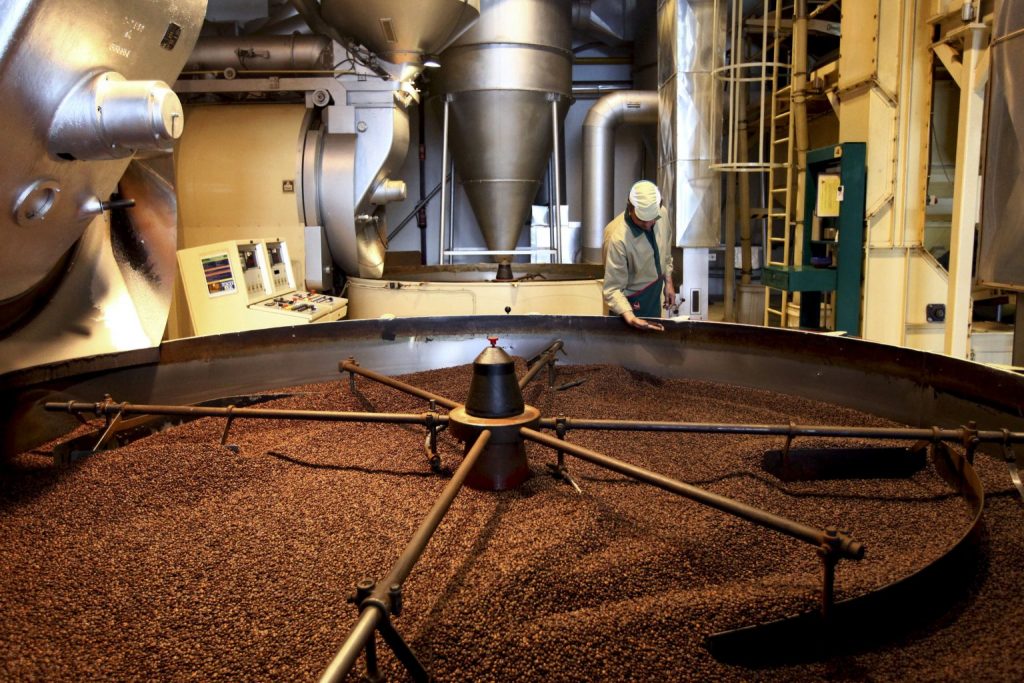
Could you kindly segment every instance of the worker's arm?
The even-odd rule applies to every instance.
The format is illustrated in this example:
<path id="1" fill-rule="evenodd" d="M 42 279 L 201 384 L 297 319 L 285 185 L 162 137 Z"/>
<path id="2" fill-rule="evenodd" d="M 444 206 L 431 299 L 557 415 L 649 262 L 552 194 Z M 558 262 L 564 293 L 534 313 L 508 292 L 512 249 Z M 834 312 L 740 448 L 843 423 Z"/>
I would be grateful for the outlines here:
<path id="1" fill-rule="evenodd" d="M 674 242 L 670 223 L 668 219 L 667 210 L 663 207 L 660 212 L 658 228 L 662 231 L 660 237 L 659 243 L 662 256 L 662 269 L 665 278 L 664 297 L 665 307 L 672 307 L 675 303 L 676 291 L 672 276 L 674 265 L 672 250 Z"/>
<path id="2" fill-rule="evenodd" d="M 628 284 L 628 263 L 624 244 L 621 240 L 611 239 L 605 242 L 605 258 L 603 294 L 606 303 L 613 314 L 623 316 L 627 313 L 632 314 L 632 308 L 623 291 Z"/>

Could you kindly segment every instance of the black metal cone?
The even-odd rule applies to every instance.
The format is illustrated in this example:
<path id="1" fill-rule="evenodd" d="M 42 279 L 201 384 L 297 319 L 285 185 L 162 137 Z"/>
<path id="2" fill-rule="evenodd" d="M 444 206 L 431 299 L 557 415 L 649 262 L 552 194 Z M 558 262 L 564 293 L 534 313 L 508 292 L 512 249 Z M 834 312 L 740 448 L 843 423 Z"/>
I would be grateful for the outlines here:
<path id="1" fill-rule="evenodd" d="M 514 360 L 503 350 L 496 347 L 489 347 L 479 354 L 474 363 L 474 372 L 465 406 L 466 413 L 475 417 L 488 418 L 504 418 L 522 414 L 525 406 L 515 373 Z"/>

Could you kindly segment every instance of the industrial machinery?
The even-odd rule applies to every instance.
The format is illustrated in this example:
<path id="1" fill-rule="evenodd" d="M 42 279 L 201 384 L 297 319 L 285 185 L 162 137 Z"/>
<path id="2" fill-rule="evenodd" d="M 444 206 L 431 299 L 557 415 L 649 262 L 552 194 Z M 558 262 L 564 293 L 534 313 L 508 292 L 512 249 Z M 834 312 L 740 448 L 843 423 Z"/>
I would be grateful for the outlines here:
<path id="1" fill-rule="evenodd" d="M 350 277 L 346 292 L 351 302 L 350 317 L 417 316 L 452 314 L 526 313 L 600 315 L 603 311 L 599 267 L 587 269 L 558 265 L 567 261 L 549 256 L 561 254 L 559 210 L 550 211 L 552 239 L 543 247 L 522 247 L 520 238 L 546 170 L 553 179 L 552 207 L 561 205 L 559 181 L 565 160 L 559 157 L 561 131 L 570 100 L 571 83 L 572 3 L 550 0 L 517 0 L 509 2 L 482 0 L 479 20 L 440 55 L 440 70 L 432 77 L 431 95 L 442 122 L 442 147 L 437 267 L 427 265 L 425 252 L 422 268 L 397 268 L 383 273 L 383 278 Z M 460 180 L 484 241 L 484 249 L 464 247 L 465 232 L 458 231 L 453 204 L 455 178 Z M 553 265 L 528 268 L 517 262 L 542 253 Z M 497 268 L 474 265 L 478 262 L 502 264 Z"/>
<path id="2" fill-rule="evenodd" d="M 392 65 L 361 53 L 353 44 L 331 42 L 338 29 L 325 24 L 319 13 L 342 22 L 354 19 L 353 31 L 371 30 L 363 20 L 369 11 L 352 8 L 363 3 L 329 2 L 306 18 L 328 36 L 247 36 L 229 40 L 201 40 L 185 74 L 174 86 L 187 102 L 198 105 L 185 113 L 203 121 L 194 134 L 187 134 L 178 153 L 178 177 L 188 188 L 182 196 L 184 246 L 194 246 L 210 225 L 299 226 L 315 226 L 321 229 L 332 259 L 323 270 L 308 273 L 306 280 L 325 278 L 324 287 L 334 286 L 331 271 L 335 262 L 346 274 L 376 278 L 382 273 L 387 230 L 385 204 L 406 198 L 405 183 L 392 177 L 404 160 L 408 145 L 408 108 L 420 97 L 412 83 L 424 53 L 437 52 L 464 30 L 475 13 L 469 3 L 447 0 L 415 20 L 387 18 L 393 55 L 403 63 Z M 212 96 L 226 102 L 268 98 L 273 106 L 204 106 Z M 231 202 L 225 205 L 223 182 L 232 183 Z M 374 8 L 390 16 L 387 4 Z"/>
<path id="3" fill-rule="evenodd" d="M 312 290 L 340 291 L 346 278 L 380 280 L 389 240 L 388 206 L 404 201 L 408 191 L 400 175 L 410 139 L 408 113 L 429 95 L 452 122 L 443 147 L 453 151 L 455 174 L 442 173 L 438 262 L 513 260 L 522 249 L 519 237 L 546 171 L 554 178 L 552 206 L 563 208 L 564 120 L 572 99 L 573 36 L 621 43 L 630 6 L 546 0 L 503 2 L 432 0 L 409 13 L 401 3 L 355 1 L 244 3 L 195 3 L 187 20 L 145 8 L 126 33 L 135 47 L 127 48 L 107 35 L 118 25 L 118 1 L 96 1 L 96 26 L 76 34 L 72 42 L 86 46 L 65 98 L 44 103 L 28 92 L 34 118 L 55 116 L 46 141 L 18 151 L 27 169 L 38 156 L 69 174 L 103 166 L 106 171 L 72 219 L 62 178 L 51 171 L 11 187 L 18 224 L 63 226 L 26 233 L 28 256 L 13 261 L 2 313 L 10 369 L 109 350 L 141 348 L 194 332 L 183 319 L 184 299 L 171 303 L 175 251 L 223 241 L 284 238 L 291 247 L 296 285 Z M 557 265 L 564 211 L 552 210 L 552 240 L 540 249 L 553 264 L 523 290 L 552 289 L 526 304 L 513 295 L 498 307 L 418 308 L 418 313 L 504 311 L 600 314 L 599 268 L 586 284 Z M 445 181 L 463 186 L 488 248 L 461 253 Z M 64 10 L 62 2 L 31 3 L 5 20 L 39 28 L 32 36 L 43 36 Z M 28 74 L 62 66 L 28 62 L 28 42 L 4 53 Z M 77 243 L 75 261 L 67 248 L 84 234 L 84 216 L 98 215 L 105 206 L 115 212 L 97 223 L 96 236 Z M 91 334 L 65 335 L 60 325 L 70 317 L 89 318 L 97 308 L 112 311 L 81 323 Z M 41 309 L 33 303 L 62 282 L 66 303 Z M 560 307 L 555 301 L 568 287 L 587 291 L 587 302 Z M 376 318 L 402 307 L 366 302 L 358 314 Z M 440 58 L 442 68 L 427 80 L 418 76 Z M 148 55 L 155 26 L 165 26 L 153 54 Z M 104 115 L 90 124 L 86 115 L 94 103 Z M 134 81 L 145 70 L 157 81 Z M 88 277 L 104 281 L 87 287 Z"/>
<path id="4" fill-rule="evenodd" d="M 443 207 L 437 273 L 386 271 L 387 207 L 406 198 L 399 172 L 408 149 L 410 108 L 424 98 L 413 79 L 440 54 L 444 59 L 435 90 L 455 163 L 488 246 L 468 257 L 519 258 L 520 232 L 550 154 L 557 197 L 561 126 L 571 93 L 572 23 L 600 3 L 547 0 L 425 0 L 417 12 L 393 0 L 298 0 L 269 4 L 243 32 L 199 37 L 205 2 L 120 2 L 13 2 L 0 21 L 0 83 L 7 93 L 12 144 L 0 180 L 9 203 L 5 219 L 12 238 L 0 300 L 0 405 L 5 416 L 0 458 L 40 458 L 48 441 L 63 437 L 93 414 L 103 422 L 82 452 L 54 449 L 55 487 L 37 486 L 4 511 L 68 491 L 102 450 L 141 430 L 161 431 L 169 418 L 213 417 L 225 420 L 212 456 L 244 473 L 255 463 L 226 440 L 250 417 L 419 426 L 428 462 L 400 474 L 414 485 L 440 490 L 434 506 L 382 580 L 356 583 L 357 624 L 326 668 L 324 680 L 342 679 L 362 655 L 374 675 L 378 633 L 415 678 L 427 677 L 400 612 L 431 619 L 402 587 L 464 482 L 495 498 L 521 489 L 541 445 L 553 478 L 578 490 L 566 456 L 710 506 L 813 546 L 806 558 L 823 572 L 811 592 L 820 594 L 820 610 L 707 637 L 715 657 L 742 662 L 812 644 L 845 645 L 977 576 L 975 549 L 987 493 L 975 473 L 976 457 L 997 457 L 1004 498 L 1024 492 L 1016 451 L 1024 439 L 1024 380 L 1016 375 L 956 359 L 860 341 L 786 330 L 671 321 L 663 335 L 644 335 L 600 314 L 600 283 L 593 270 L 508 264 L 452 264 L 463 257 Z M 930 566 L 850 600 L 835 600 L 836 562 L 869 558 L 859 536 L 712 495 L 701 485 L 660 475 L 570 440 L 584 430 L 770 435 L 786 441 L 778 457 L 785 467 L 793 440 L 813 436 L 914 441 L 930 453 L 939 477 L 967 504 L 965 530 Z M 545 413 L 522 397 L 528 382 L 563 358 L 574 365 L 615 363 L 652 385 L 666 377 L 778 392 L 855 409 L 907 425 L 895 428 L 777 424 L 620 420 Z M 718 195 L 706 176 L 715 123 L 703 120 L 693 140 L 685 115 L 710 81 L 708 53 L 687 54 L 682 32 L 693 28 L 713 43 L 719 27 L 706 24 L 709 2 L 667 2 L 662 45 L 669 54 L 658 94 L 624 95 L 601 107 L 608 121 L 649 118 L 665 102 L 658 163 L 684 243 L 698 262 L 687 269 L 706 281 L 705 249 L 717 240 Z M 356 401 L 356 376 L 428 401 L 422 413 L 263 410 L 252 405 L 279 387 L 339 380 L 339 369 Z M 313 547 L 308 564 L 336 607 L 356 578 L 330 571 L 348 543 L 364 543 L 358 523 L 333 509 L 306 517 L 311 531 L 334 523 L 329 540 Z M 389 376 L 470 363 L 473 374 L 465 403 Z M 162 342 L 176 262 L 196 332 L 207 335 Z M 665 605 L 654 592 L 640 605 L 625 590 L 615 598 L 649 625 Z M 465 445 L 460 461 L 447 471 L 436 447 L 442 428 Z M 239 648 L 267 635 L 249 615 L 238 612 Z M 169 580 L 190 593 L 203 568 L 174 567 Z M 706 312 L 706 288 L 683 281 L 695 318 Z M 486 545 L 501 526 L 499 505 L 488 528 L 460 527 Z M 993 567 L 1019 585 L 1020 563 L 994 553 Z M 345 464 L 290 463 L 345 481 Z M 334 288 L 346 274 L 350 299 L 309 291 Z M 598 246 L 599 215 L 586 227 L 591 258 Z M 218 506 L 229 507 L 228 485 L 213 478 Z M 442 161 L 440 198 L 448 203 L 448 162 Z M 330 443 L 341 459 L 363 442 Z M 305 490 L 293 508 L 310 511 L 315 503 Z M 517 378 L 514 356 L 534 359 Z M 34 470 L 4 474 L 34 484 Z M 281 549 L 265 546 L 260 560 L 273 561 Z M 366 319 L 311 325 L 347 314 Z M 45 570 L 18 566 L 36 583 Z M 616 510 L 601 510 L 601 522 L 618 522 Z M 173 605 L 170 620 L 196 617 Z M 474 316 L 417 317 L 437 310 Z M 552 656 L 572 655 L 568 637 Z M 526 562 L 546 553 L 524 545 Z M 115 506 L 104 506 L 96 516 L 117 516 Z M 114 584 L 132 586 L 113 567 Z M 225 2 L 206 15 L 215 24 Z M 707 553 L 697 539 L 685 551 Z"/>
<path id="5" fill-rule="evenodd" d="M 178 251 L 179 271 L 188 305 L 192 328 L 197 335 L 217 334 L 314 322 L 328 322 L 343 318 L 347 311 L 347 300 L 340 297 L 297 289 L 286 242 L 250 241 L 216 243 Z"/>
<path id="6" fill-rule="evenodd" d="M 508 259 L 513 254 L 553 148 L 557 156 L 558 132 L 565 114 L 571 83 L 571 4 L 557 0 L 518 0 L 511 2 L 484 0 L 481 4 L 481 19 L 443 54 L 439 90 L 443 103 L 445 159 L 450 138 L 455 166 L 462 180 L 489 250 L 487 255 Z M 454 253 L 451 245 L 445 248 L 443 233 L 440 263 L 446 263 Z M 442 203 L 441 218 L 443 231 L 446 211 Z M 442 202 L 446 199 L 442 184 Z"/>
<path id="7" fill-rule="evenodd" d="M 3 16 L 2 70 L 11 147 L 2 181 L 10 203 L 6 221 L 18 247 L 9 249 L 0 299 L 1 371 L 103 352 L 155 346 L 164 337 L 175 279 L 175 251 L 218 241 L 285 238 L 299 266 L 295 281 L 314 289 L 335 289 L 344 273 L 379 278 L 383 265 L 387 203 L 405 197 L 405 183 L 391 177 L 405 157 L 408 140 L 407 108 L 419 97 L 412 81 L 424 66 L 478 18 L 477 1 L 435 0 L 412 14 L 395 2 L 350 2 L 246 4 L 197 1 L 180 3 L 97 1 L 88 3 L 16 2 Z M 210 28 L 220 21 L 281 24 L 267 32 L 231 39 Z M 305 227 L 315 230 L 307 267 Z M 243 100 L 278 106 L 245 108 Z M 178 139 L 174 168 L 167 156 Z M 291 29 L 299 19 L 302 35 Z"/>
<path id="8" fill-rule="evenodd" d="M 0 371 L 56 360 L 158 344 L 163 334 L 174 275 L 173 248 L 166 249 L 168 222 L 173 245 L 173 203 L 168 217 L 164 188 L 143 170 L 130 170 L 136 191 L 130 199 L 149 206 L 131 225 L 110 225 L 110 210 L 124 209 L 133 202 L 111 197 L 135 154 L 166 152 L 182 133 L 182 106 L 170 87 L 186 61 L 201 29 L 207 1 L 185 0 L 169 4 L 158 0 L 144 0 L 128 4 L 97 0 L 86 2 L 17 0 L 6 3 L 0 17 L 0 84 L 4 92 L 4 164 L 0 174 L 0 192 L 4 202 L 0 225 L 6 235 L 0 291 Z"/>
<path id="9" fill-rule="evenodd" d="M 784 330 L 745 328 L 703 323 L 669 323 L 667 333 L 640 345 L 637 332 L 624 332 L 617 321 L 597 317 L 481 317 L 348 322 L 249 332 L 244 345 L 226 344 L 222 338 L 196 338 L 167 343 L 150 357 L 115 355 L 3 376 L 3 393 L 14 429 L 5 430 L 5 449 L 13 453 L 69 428 L 68 412 L 108 416 L 95 448 L 114 442 L 124 428 L 139 428 L 138 416 L 222 417 L 226 420 L 221 442 L 247 418 L 272 418 L 421 425 L 427 429 L 425 447 L 430 454 L 437 430 L 446 428 L 467 444 L 465 456 L 411 542 L 383 581 L 357 585 L 356 600 L 361 610 L 357 625 L 324 673 L 324 680 L 338 680 L 352 669 L 364 648 L 371 675 L 378 659 L 371 636 L 378 631 L 415 678 L 427 673 L 400 631 L 403 613 L 414 609 L 415 601 L 403 599 L 401 588 L 464 481 L 482 490 L 515 488 L 525 477 L 524 441 L 539 443 L 559 453 L 551 471 L 566 481 L 573 480 L 563 456 L 577 458 L 814 544 L 824 568 L 820 612 L 712 636 L 708 644 L 715 656 L 727 661 L 754 662 L 801 650 L 818 653 L 861 640 L 865 633 L 915 615 L 938 595 L 971 576 L 955 563 L 970 557 L 985 496 L 972 469 L 972 459 L 986 449 L 1009 455 L 1024 436 L 1017 408 L 1024 393 L 1022 378 L 972 363 L 859 341 Z M 847 534 L 814 528 L 742 505 L 573 443 L 568 434 L 590 429 L 785 436 L 784 459 L 793 440 L 817 436 L 920 441 L 933 447 L 937 470 L 967 501 L 971 519 L 963 538 L 934 564 L 859 598 L 834 601 L 831 588 L 838 558 L 858 559 L 864 548 Z M 653 377 L 685 377 L 775 389 L 872 411 L 911 426 L 903 428 L 831 427 L 792 424 L 727 424 L 594 420 L 584 416 L 545 416 L 522 400 L 522 389 L 564 353 L 572 363 L 594 363 L 611 358 Z M 186 405 L 237 392 L 259 392 L 293 383 L 336 377 L 338 370 L 398 388 L 431 403 L 427 414 L 390 414 L 265 410 L 255 407 Z M 389 378 L 390 374 L 466 362 L 476 357 L 466 403 Z M 535 358 L 525 375 L 516 378 L 506 351 L 492 347 L 479 353 L 484 335 L 500 338 L 504 349 Z M 1012 481 L 1021 486 L 1016 458 L 1008 457 Z"/>

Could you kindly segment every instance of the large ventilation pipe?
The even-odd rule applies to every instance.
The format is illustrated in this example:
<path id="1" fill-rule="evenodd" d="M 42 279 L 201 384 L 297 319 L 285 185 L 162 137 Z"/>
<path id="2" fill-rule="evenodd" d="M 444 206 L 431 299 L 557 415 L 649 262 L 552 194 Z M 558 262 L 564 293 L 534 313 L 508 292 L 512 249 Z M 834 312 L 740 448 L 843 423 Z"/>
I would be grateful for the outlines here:
<path id="1" fill-rule="evenodd" d="M 451 117 L 453 160 L 490 251 L 514 251 L 552 150 L 553 109 L 560 119 L 564 116 L 571 87 L 571 4 L 562 0 L 482 0 L 480 21 L 443 53 L 439 90 L 446 98 Z"/>
<path id="2" fill-rule="evenodd" d="M 653 124 L 658 122 L 658 93 L 647 91 L 621 91 L 604 96 L 593 105 L 584 121 L 583 130 L 583 261 L 589 263 L 602 263 L 603 229 L 614 215 L 614 165 L 613 158 L 615 129 L 621 124 Z"/>

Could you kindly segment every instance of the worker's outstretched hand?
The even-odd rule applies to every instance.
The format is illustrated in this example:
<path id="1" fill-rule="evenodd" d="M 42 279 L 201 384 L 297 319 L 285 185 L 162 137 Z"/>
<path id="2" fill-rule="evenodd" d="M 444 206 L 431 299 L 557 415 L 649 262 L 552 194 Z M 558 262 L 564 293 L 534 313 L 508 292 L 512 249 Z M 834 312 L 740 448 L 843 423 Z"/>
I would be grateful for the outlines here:
<path id="1" fill-rule="evenodd" d="M 640 318 L 631 312 L 627 312 L 623 314 L 624 321 L 633 328 L 648 331 L 655 331 L 659 332 L 664 331 L 664 326 L 658 323 Z"/>

